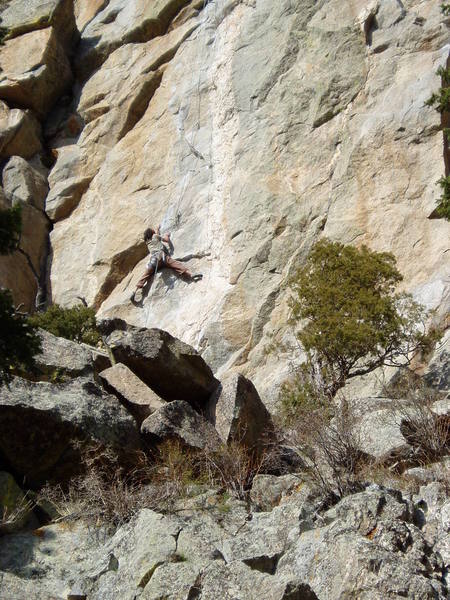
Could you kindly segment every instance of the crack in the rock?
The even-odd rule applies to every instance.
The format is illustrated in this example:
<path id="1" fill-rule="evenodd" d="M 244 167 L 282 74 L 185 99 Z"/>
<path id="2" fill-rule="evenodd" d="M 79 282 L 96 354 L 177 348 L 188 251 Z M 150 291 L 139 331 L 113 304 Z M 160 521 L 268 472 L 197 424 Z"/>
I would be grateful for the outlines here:
<path id="1" fill-rule="evenodd" d="M 147 248 L 144 242 L 140 241 L 118 253 L 111 259 L 109 271 L 95 297 L 93 305 L 97 311 L 101 305 L 112 292 L 137 264 L 147 255 Z"/>

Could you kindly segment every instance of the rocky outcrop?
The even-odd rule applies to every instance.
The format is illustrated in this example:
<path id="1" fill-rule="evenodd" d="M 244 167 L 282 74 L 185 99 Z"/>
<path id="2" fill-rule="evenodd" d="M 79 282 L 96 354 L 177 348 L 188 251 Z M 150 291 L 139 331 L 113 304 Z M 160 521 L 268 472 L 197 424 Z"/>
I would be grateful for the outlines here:
<path id="1" fill-rule="evenodd" d="M 121 406 L 116 398 L 105 394 L 91 381 L 76 380 L 65 384 L 33 383 L 17 378 L 9 386 L 0 388 L 0 424 L 3 433 L 0 440 L 0 456 L 13 471 L 18 474 L 31 486 L 42 484 L 48 479 L 59 481 L 67 479 L 80 471 L 80 460 L 78 442 L 90 442 L 115 448 L 119 456 L 140 448 L 141 444 L 133 419 Z"/>
<path id="2" fill-rule="evenodd" d="M 291 497 L 290 502 L 268 513 L 247 514 L 238 501 L 231 502 L 227 513 L 213 508 L 191 512 L 186 510 L 171 516 L 144 509 L 112 536 L 100 529 L 95 537 L 82 524 L 66 527 L 57 524 L 41 528 L 36 535 L 26 534 L 7 536 L 0 547 L 0 590 L 19 595 L 32 590 L 38 600 L 56 595 L 66 597 L 75 590 L 91 598 L 108 598 L 117 594 L 127 600 L 139 595 L 144 598 L 154 600 L 163 596 L 172 600 L 195 598 L 255 600 L 262 598 L 277 600 L 341 598 L 345 595 L 364 595 L 368 598 L 445 599 L 447 592 L 443 583 L 444 563 L 425 533 L 414 523 L 420 512 L 430 525 L 437 517 L 447 527 L 445 502 L 441 500 L 437 489 L 423 488 L 413 503 L 396 493 L 373 487 L 363 492 L 347 497 L 336 506 L 317 517 L 317 505 L 312 497 L 299 492 Z M 418 506 L 429 501 L 429 518 Z"/>
<path id="3" fill-rule="evenodd" d="M 421 530 L 415 525 L 411 507 L 401 498 L 373 490 L 346 498 L 332 510 L 325 514 L 325 522 L 330 521 L 329 525 L 305 532 L 279 562 L 277 572 L 280 576 L 289 578 L 293 581 L 307 581 L 319 598 L 337 599 L 349 594 L 358 595 L 363 593 L 368 597 L 394 598 L 400 596 L 419 599 L 445 597 L 446 591 L 442 584 L 442 559 L 428 545 Z"/>
<path id="4" fill-rule="evenodd" d="M 149 329 L 130 326 L 118 319 L 110 323 L 106 322 L 100 325 L 105 332 L 115 328 L 107 337 L 107 342 L 112 351 L 117 362 L 121 362 L 127 366 L 146 384 L 165 400 L 184 400 L 198 407 L 206 404 L 211 394 L 218 387 L 218 382 L 214 377 L 210 368 L 194 348 L 173 337 L 167 332 L 157 329 Z"/>
<path id="5" fill-rule="evenodd" d="M 58 159 L 50 177 L 49 209 L 56 224 L 52 235 L 52 292 L 58 303 L 71 304 L 80 293 L 100 309 L 100 315 L 120 317 L 138 326 L 158 326 L 199 349 L 214 371 L 235 367 L 252 379 L 267 405 L 275 403 L 280 382 L 287 376 L 288 358 L 273 350 L 286 338 L 287 293 L 283 285 L 319 236 L 393 251 L 405 276 L 405 287 L 443 319 L 448 309 L 445 257 L 448 226 L 444 219 L 429 220 L 438 194 L 435 183 L 442 173 L 442 137 L 435 112 L 423 104 L 439 81 L 434 70 L 446 60 L 447 27 L 437 4 L 430 0 L 402 8 L 395 2 L 354 2 L 344 7 L 336 0 L 320 4 L 298 0 L 289 6 L 268 2 L 189 3 L 165 0 L 148 6 L 117 2 L 76 3 L 78 16 L 84 11 L 80 48 L 74 56 L 81 88 L 70 110 L 82 120 L 80 134 L 50 140 Z M 144 227 L 159 222 L 173 233 L 176 254 L 205 275 L 203 282 L 191 286 L 163 270 L 142 308 L 128 303 L 129 296 L 145 265 L 145 248 L 139 245 Z"/>
<path id="6" fill-rule="evenodd" d="M 209 423 L 186 402 L 180 400 L 176 400 L 166 404 L 155 411 L 142 422 L 141 431 L 145 440 L 151 445 L 160 443 L 166 440 L 176 440 L 186 447 L 193 449 L 217 449 L 220 445 L 220 439 L 214 427 Z"/>

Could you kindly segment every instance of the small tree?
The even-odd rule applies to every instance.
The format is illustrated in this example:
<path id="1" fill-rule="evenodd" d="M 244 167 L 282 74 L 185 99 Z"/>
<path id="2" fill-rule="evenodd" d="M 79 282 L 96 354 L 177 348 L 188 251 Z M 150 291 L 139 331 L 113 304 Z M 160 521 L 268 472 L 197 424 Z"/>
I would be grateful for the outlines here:
<path id="1" fill-rule="evenodd" d="M 32 367 L 34 363 L 33 357 L 40 349 L 40 340 L 35 327 L 26 321 L 26 318 L 15 310 L 12 296 L 10 291 L 6 289 L 0 289 L 0 385 L 9 381 L 14 370 L 18 368 L 23 369 Z M 9 254 L 15 251 L 19 244 L 21 229 L 21 217 L 20 206 L 5 210 L 0 210 L 0 254 Z"/>
<path id="2" fill-rule="evenodd" d="M 305 326 L 296 334 L 307 355 L 307 369 L 309 377 L 304 378 L 308 386 L 320 380 L 320 387 L 328 398 L 333 397 L 349 378 L 366 374 L 381 366 L 402 366 L 410 362 L 411 354 L 431 343 L 431 337 L 424 334 L 425 310 L 406 294 L 395 294 L 395 287 L 402 279 L 392 254 L 374 252 L 364 246 L 360 249 L 323 239 L 314 246 L 304 266 L 299 269 L 292 280 L 293 295 L 291 301 L 292 321 L 295 325 L 303 320 Z"/>

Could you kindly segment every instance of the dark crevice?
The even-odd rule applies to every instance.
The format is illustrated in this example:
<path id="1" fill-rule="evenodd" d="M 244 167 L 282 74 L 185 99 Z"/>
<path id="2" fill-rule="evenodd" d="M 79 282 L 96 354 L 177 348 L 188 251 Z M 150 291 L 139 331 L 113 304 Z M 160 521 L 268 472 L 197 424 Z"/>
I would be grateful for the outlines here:
<path id="1" fill-rule="evenodd" d="M 282 554 L 283 553 L 278 553 L 272 556 L 263 556 L 255 557 L 243 560 L 244 563 L 252 569 L 257 571 L 271 575 L 275 574 L 279 560 Z"/>
<path id="2" fill-rule="evenodd" d="M 200 573 L 197 577 L 193 585 L 190 589 L 187 598 L 187 600 L 197 600 L 201 598 L 202 590 L 203 577 L 203 573 Z"/>
<path id="3" fill-rule="evenodd" d="M 129 109 L 126 121 L 121 130 L 118 137 L 118 141 L 124 137 L 127 133 L 133 129 L 138 122 L 142 119 L 154 95 L 160 86 L 163 74 L 163 69 L 160 69 L 153 73 L 151 78 L 145 82 L 134 99 Z"/>
<path id="4" fill-rule="evenodd" d="M 364 28 L 365 41 L 366 45 L 370 47 L 372 44 L 373 36 L 373 32 L 378 29 L 378 25 L 375 12 L 371 12 L 364 22 L 363 30 Z"/>
<path id="5" fill-rule="evenodd" d="M 110 264 L 110 270 L 103 283 L 94 300 L 93 306 L 97 311 L 101 305 L 112 292 L 115 288 L 129 273 L 147 254 L 147 248 L 144 242 L 142 241 L 124 250 L 113 257 Z"/>

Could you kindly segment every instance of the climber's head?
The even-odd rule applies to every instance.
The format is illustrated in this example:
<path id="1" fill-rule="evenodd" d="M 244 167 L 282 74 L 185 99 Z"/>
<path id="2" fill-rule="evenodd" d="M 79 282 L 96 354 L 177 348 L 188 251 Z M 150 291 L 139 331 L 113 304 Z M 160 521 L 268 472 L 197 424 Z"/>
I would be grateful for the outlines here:
<path id="1" fill-rule="evenodd" d="M 152 228 L 147 228 L 144 233 L 144 241 L 147 242 L 151 239 L 155 232 L 154 231 Z"/>

